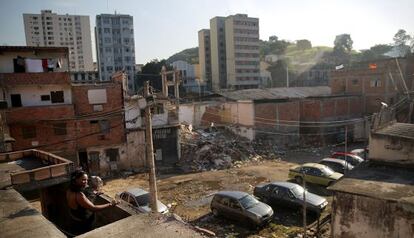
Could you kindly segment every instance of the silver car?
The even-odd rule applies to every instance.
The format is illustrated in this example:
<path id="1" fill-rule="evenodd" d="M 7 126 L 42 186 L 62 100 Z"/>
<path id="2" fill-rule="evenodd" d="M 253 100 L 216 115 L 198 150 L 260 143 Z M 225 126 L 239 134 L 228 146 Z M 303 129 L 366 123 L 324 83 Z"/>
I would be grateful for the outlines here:
<path id="1" fill-rule="evenodd" d="M 268 205 L 259 201 L 253 196 L 247 193 L 238 191 L 222 191 L 215 194 L 213 198 L 211 203 L 211 207 L 212 213 L 216 216 L 222 216 L 234 220 L 241 222 L 247 222 L 247 225 L 254 227 L 260 226 L 267 223 L 272 219 L 273 213 L 272 208 Z"/>
<path id="2" fill-rule="evenodd" d="M 127 190 L 121 193 L 116 194 L 116 198 L 119 199 L 128 204 L 138 211 L 143 213 L 147 213 L 151 212 L 150 203 L 150 196 L 149 192 L 139 188 L 135 188 Z M 168 212 L 168 207 L 164 204 L 158 200 L 157 202 L 158 206 L 158 212 L 164 214 Z"/>

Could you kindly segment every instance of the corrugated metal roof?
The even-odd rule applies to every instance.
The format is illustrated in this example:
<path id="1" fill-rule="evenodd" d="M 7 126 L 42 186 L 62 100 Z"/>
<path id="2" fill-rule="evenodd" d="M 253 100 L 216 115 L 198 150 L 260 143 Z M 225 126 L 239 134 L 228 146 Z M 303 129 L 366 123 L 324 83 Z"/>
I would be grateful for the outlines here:
<path id="1" fill-rule="evenodd" d="M 410 139 L 414 139 L 414 124 L 402 123 L 394 123 L 390 125 L 380 129 L 374 132 L 375 134 L 392 136 L 397 137 Z"/>
<path id="2" fill-rule="evenodd" d="M 253 89 L 241 90 L 229 92 L 224 92 L 218 93 L 226 98 L 233 100 L 264 100 L 285 99 L 302 98 L 318 96 L 327 96 L 331 95 L 331 88 L 327 86 L 320 86 L 316 87 L 301 87 L 279 88 Z"/>

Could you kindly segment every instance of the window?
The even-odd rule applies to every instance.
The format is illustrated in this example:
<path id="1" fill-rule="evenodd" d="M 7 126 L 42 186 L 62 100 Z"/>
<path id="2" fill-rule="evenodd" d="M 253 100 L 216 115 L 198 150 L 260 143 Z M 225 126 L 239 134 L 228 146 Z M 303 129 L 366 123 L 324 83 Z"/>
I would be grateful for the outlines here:
<path id="1" fill-rule="evenodd" d="M 22 135 L 23 139 L 37 138 L 36 137 L 36 127 L 34 126 L 26 126 L 22 127 Z"/>
<path id="2" fill-rule="evenodd" d="M 11 97 L 11 103 L 12 107 L 22 107 L 21 96 L 20 94 L 12 94 L 10 95 Z"/>
<path id="3" fill-rule="evenodd" d="M 64 95 L 63 91 L 52 91 L 51 94 L 51 102 L 54 103 L 63 103 L 64 101 Z"/>
<path id="4" fill-rule="evenodd" d="M 352 82 L 353 85 L 357 85 L 358 83 L 358 79 L 353 79 Z"/>
<path id="5" fill-rule="evenodd" d="M 110 124 L 108 120 L 100 120 L 99 123 L 100 128 L 100 132 L 104 134 L 108 134 L 110 131 Z"/>
<path id="6" fill-rule="evenodd" d="M 118 160 L 119 156 L 119 150 L 117 149 L 112 148 L 110 149 L 106 149 L 105 152 L 107 157 L 109 157 L 109 160 L 112 162 L 116 162 Z"/>
<path id="7" fill-rule="evenodd" d="M 381 80 L 379 79 L 371 79 L 370 83 L 370 87 L 381 87 Z"/>
<path id="8" fill-rule="evenodd" d="M 41 101 L 50 101 L 50 95 L 41 95 Z"/>
<path id="9" fill-rule="evenodd" d="M 104 33 L 110 33 L 110 28 L 104 28 Z"/>
<path id="10" fill-rule="evenodd" d="M 54 134 L 57 135 L 65 135 L 67 134 L 66 123 L 57 123 L 53 125 L 54 130 Z"/>

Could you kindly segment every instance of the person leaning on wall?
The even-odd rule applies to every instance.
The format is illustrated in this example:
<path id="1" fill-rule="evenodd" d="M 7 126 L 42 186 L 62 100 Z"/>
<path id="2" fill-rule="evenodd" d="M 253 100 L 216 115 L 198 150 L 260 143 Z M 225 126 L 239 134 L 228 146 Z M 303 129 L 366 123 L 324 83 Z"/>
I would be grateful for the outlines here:
<path id="1" fill-rule="evenodd" d="M 87 192 L 85 189 L 88 187 L 88 175 L 83 170 L 77 170 L 72 173 L 69 188 L 66 193 L 67 205 L 69 209 L 70 223 L 70 233 L 74 235 L 78 235 L 82 234 L 91 230 L 95 217 L 95 212 L 112 207 L 119 203 L 114 200 L 109 203 L 101 205 L 96 205 L 86 196 Z"/>

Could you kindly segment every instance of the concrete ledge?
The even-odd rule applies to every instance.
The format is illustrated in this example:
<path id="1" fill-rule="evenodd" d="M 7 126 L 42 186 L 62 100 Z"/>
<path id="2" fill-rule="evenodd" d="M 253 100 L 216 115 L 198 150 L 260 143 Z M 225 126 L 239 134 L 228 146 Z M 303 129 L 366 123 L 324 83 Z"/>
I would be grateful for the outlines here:
<path id="1" fill-rule="evenodd" d="M 50 222 L 28 203 L 18 192 L 13 189 L 9 189 L 7 190 L 0 190 L 0 237 L 5 238 L 19 237 L 20 238 L 39 238 L 50 237 L 65 238 L 66 236 L 61 232 Z"/>

